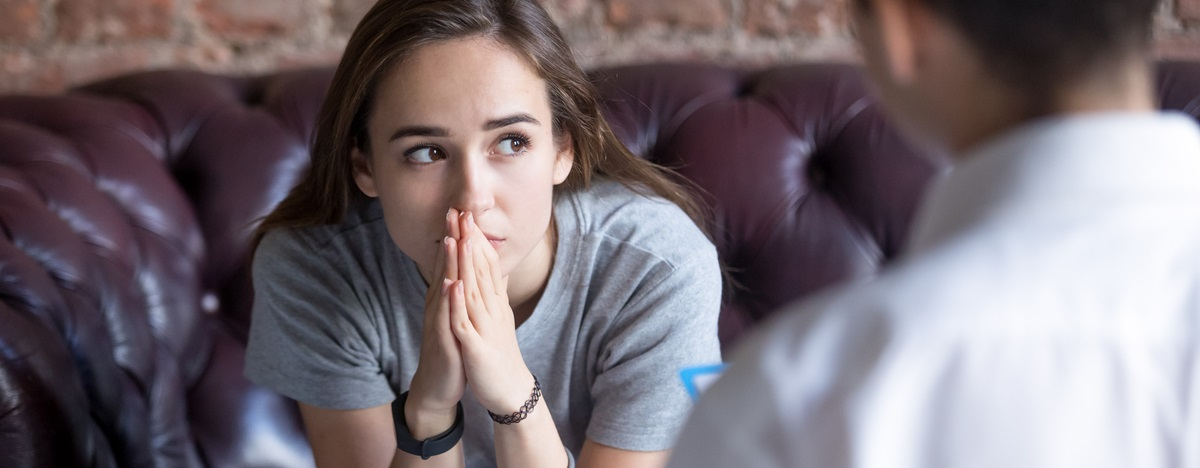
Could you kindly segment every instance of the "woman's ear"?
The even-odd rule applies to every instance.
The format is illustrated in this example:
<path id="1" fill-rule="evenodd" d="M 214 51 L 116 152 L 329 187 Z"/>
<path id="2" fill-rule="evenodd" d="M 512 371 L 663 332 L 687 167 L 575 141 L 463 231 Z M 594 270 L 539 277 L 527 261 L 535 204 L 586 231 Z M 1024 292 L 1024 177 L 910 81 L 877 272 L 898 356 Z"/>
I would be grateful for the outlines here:
<path id="1" fill-rule="evenodd" d="M 574 147 L 573 140 L 569 133 L 564 133 L 564 135 L 560 140 L 553 171 L 553 181 L 554 185 L 558 185 L 565 181 L 569 175 L 573 166 L 574 156 Z"/>
<path id="2" fill-rule="evenodd" d="M 372 168 L 372 163 L 369 155 L 365 154 L 361 151 L 356 147 L 352 150 L 351 157 L 352 168 L 354 180 L 360 191 L 369 197 L 378 197 L 375 185 Z"/>

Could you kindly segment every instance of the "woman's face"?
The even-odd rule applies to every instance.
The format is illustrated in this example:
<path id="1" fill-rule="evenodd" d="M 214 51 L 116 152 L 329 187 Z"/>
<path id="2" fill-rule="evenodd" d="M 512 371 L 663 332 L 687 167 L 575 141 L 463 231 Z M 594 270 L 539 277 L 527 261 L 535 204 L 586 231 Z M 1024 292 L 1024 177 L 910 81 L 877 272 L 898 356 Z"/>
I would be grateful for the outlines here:
<path id="1" fill-rule="evenodd" d="M 568 142 L 558 146 L 553 138 L 552 119 L 546 83 L 519 57 L 491 39 L 473 38 L 443 42 L 423 47 L 380 81 L 368 126 L 371 154 L 353 153 L 355 181 L 364 194 L 379 198 L 389 233 L 398 247 L 417 262 L 428 281 L 431 277 L 435 256 L 445 235 L 445 217 L 450 208 L 473 213 L 477 224 L 497 251 L 505 276 L 516 270 L 535 247 L 549 238 L 553 187 L 567 179 L 573 156 Z"/>

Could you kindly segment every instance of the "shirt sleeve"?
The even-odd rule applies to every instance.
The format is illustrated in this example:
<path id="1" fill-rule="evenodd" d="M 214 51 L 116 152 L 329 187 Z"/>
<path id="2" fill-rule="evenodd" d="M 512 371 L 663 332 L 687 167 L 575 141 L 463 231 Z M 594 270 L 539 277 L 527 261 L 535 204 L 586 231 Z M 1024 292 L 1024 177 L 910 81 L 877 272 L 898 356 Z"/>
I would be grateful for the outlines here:
<path id="1" fill-rule="evenodd" d="M 802 466 L 825 467 L 856 467 L 847 427 L 846 401 L 852 401 L 853 386 L 866 375 L 883 342 L 883 328 L 862 324 L 861 328 L 847 327 L 838 313 L 826 314 L 824 299 L 818 298 L 779 313 L 761 326 L 741 344 L 722 376 L 702 396 L 673 450 L 669 468 L 720 467 L 758 468 Z M 817 419 L 831 422 L 816 429 L 810 426 Z M 822 315 L 833 316 L 836 320 L 821 320 Z M 848 336 L 847 329 L 853 330 L 856 336 Z"/>
<path id="2" fill-rule="evenodd" d="M 778 409 L 771 400 L 771 384 L 766 378 L 766 374 L 754 363 L 735 362 L 726 368 L 720 379 L 706 390 L 687 422 L 672 453 L 668 468 L 724 467 L 753 468 L 796 466 L 780 459 L 774 445 L 784 432 Z"/>
<path id="3" fill-rule="evenodd" d="M 721 295 L 721 276 L 714 249 L 710 246 L 680 265 L 650 271 L 618 315 L 617 322 L 609 333 L 597 363 L 597 374 L 592 384 L 593 412 L 587 431 L 588 438 L 601 444 L 626 450 L 655 451 L 669 449 L 693 404 L 679 376 L 680 370 L 687 367 L 719 363 L 721 358 L 717 327 Z"/>
<path id="4" fill-rule="evenodd" d="M 250 380 L 303 403 L 329 409 L 357 409 L 377 406 L 392 401 L 396 396 L 382 371 L 378 357 L 381 339 L 354 286 L 353 277 L 343 265 L 327 260 L 323 250 L 295 231 L 284 230 L 269 233 L 259 245 L 251 266 L 255 294 L 246 355 L 245 375 Z"/>
<path id="5" fill-rule="evenodd" d="M 1082 327 L 1016 320 L 994 324 L 981 323 L 980 314 L 947 313 L 934 320 L 914 308 L 885 310 L 890 306 L 864 301 L 841 307 L 807 306 L 780 311 L 780 320 L 769 321 L 737 354 L 724 374 L 702 397 L 672 453 L 670 468 L 736 467 L 741 468 L 780 467 L 936 468 L 969 466 L 983 468 L 1084 466 L 1093 467 L 1168 466 L 1173 440 L 1166 429 L 1183 412 L 1160 384 L 1163 369 L 1185 368 L 1168 355 L 1147 353 L 1146 349 L 1170 349 L 1160 341 L 1146 348 L 1136 332 L 1111 331 L 1089 335 Z M 1121 346 L 1134 346 L 1137 354 L 1119 356 Z"/>

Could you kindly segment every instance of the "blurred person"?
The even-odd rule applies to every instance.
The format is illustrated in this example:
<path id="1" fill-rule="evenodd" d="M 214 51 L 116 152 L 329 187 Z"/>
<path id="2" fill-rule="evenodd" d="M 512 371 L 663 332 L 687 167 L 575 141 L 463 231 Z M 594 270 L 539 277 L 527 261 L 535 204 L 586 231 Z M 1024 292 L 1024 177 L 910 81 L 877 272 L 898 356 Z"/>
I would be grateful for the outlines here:
<path id="1" fill-rule="evenodd" d="M 1156 111 L 1148 37 L 1157 0 L 854 0 L 852 10 L 864 59 L 888 110 L 914 140 L 954 155 L 955 168 L 931 186 L 902 259 L 868 282 L 840 287 L 786 309 L 736 353 L 729 368 L 701 399 L 672 455 L 671 467 L 890 467 L 1200 467 L 1200 130 L 1189 116 Z"/>
<path id="2" fill-rule="evenodd" d="M 249 378 L 297 401 L 318 466 L 358 466 L 661 467 L 692 403 L 678 380 L 679 368 L 720 361 L 717 328 L 722 279 L 714 247 L 703 231 L 701 210 L 672 174 L 635 156 L 620 143 L 600 113 L 596 95 L 549 16 L 534 0 L 382 0 L 368 12 L 351 37 L 318 119 L 309 173 L 262 225 L 253 263 L 255 297 L 245 371 Z"/>

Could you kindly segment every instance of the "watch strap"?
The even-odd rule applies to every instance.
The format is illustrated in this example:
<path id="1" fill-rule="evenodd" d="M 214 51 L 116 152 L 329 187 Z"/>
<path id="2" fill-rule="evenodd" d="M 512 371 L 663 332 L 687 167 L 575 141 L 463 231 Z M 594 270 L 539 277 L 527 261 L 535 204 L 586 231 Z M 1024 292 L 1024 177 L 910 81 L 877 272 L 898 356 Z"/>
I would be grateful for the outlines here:
<path id="1" fill-rule="evenodd" d="M 392 404 L 392 410 L 398 449 L 410 454 L 420 456 L 423 460 L 427 460 L 431 457 L 447 452 L 459 443 L 464 431 L 464 410 L 460 401 L 457 406 L 455 421 L 449 429 L 442 433 L 424 440 L 418 440 L 413 437 L 407 426 L 404 409 L 408 394 L 407 390 L 399 396 Z"/>

